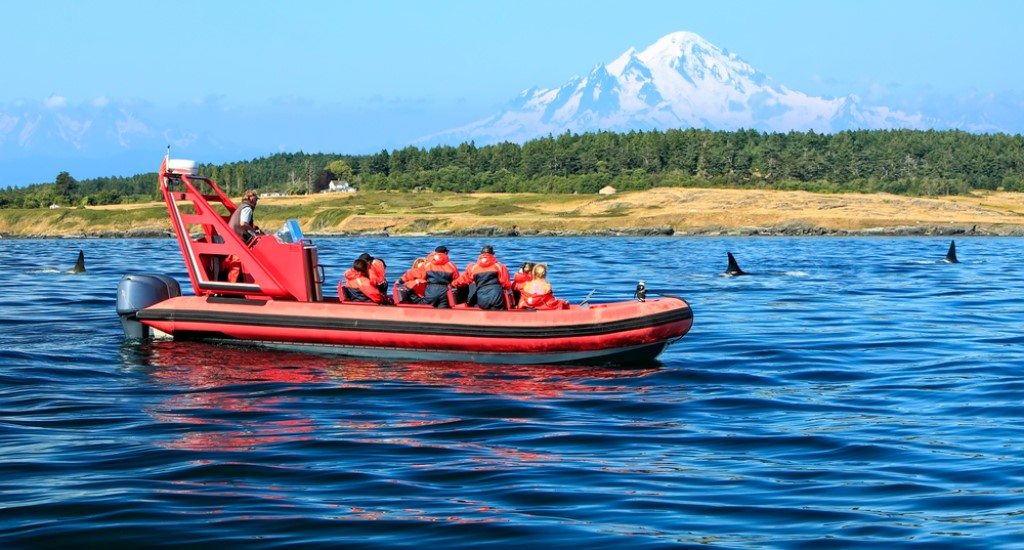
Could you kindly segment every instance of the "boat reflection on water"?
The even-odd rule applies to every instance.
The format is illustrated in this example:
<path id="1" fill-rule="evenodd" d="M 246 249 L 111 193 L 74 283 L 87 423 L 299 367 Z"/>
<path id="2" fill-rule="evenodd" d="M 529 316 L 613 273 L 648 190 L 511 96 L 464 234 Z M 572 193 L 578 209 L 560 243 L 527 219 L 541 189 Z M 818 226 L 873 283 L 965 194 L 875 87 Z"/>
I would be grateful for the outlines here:
<path id="1" fill-rule="evenodd" d="M 151 341 L 125 345 L 127 354 L 135 356 L 125 360 L 137 365 L 153 367 L 152 374 L 156 380 L 194 390 L 256 383 L 298 384 L 329 384 L 335 387 L 397 381 L 448 387 L 461 392 L 493 394 L 522 399 L 557 397 L 570 392 L 602 392 L 623 389 L 616 382 L 644 377 L 660 370 L 658 364 L 642 368 L 619 369 L 606 367 L 551 365 L 500 365 L 464 362 L 439 362 L 379 361 L 342 357 L 333 357 L 239 346 L 183 341 Z"/>
<path id="2" fill-rule="evenodd" d="M 268 392 L 265 384 L 311 384 L 324 383 L 330 380 L 326 370 L 331 364 L 260 355 L 259 351 L 233 349 L 214 345 L 183 342 L 133 342 L 122 346 L 122 362 L 132 370 L 142 371 L 168 393 L 166 398 L 146 411 L 152 418 L 175 433 L 174 439 L 160 442 L 161 446 L 172 449 L 198 451 L 248 451 L 274 444 L 314 439 L 316 427 L 312 417 L 297 407 L 295 398 Z"/>
<path id="3" fill-rule="evenodd" d="M 202 342 L 172 341 L 154 341 L 132 342 L 125 345 L 123 351 L 127 362 L 134 363 L 136 367 L 152 367 L 151 374 L 158 381 L 194 390 L 217 388 L 235 385 L 266 383 L 283 383 L 308 384 L 329 382 L 332 378 L 329 373 L 338 362 L 322 356 L 263 350 L 255 348 L 224 346 Z"/>
<path id="4" fill-rule="evenodd" d="M 346 402 L 346 392 L 375 387 L 380 384 L 400 382 L 460 393 L 493 395 L 515 400 L 551 399 L 574 393 L 612 392 L 625 390 L 630 381 L 658 371 L 658 367 L 628 370 L 557 365 L 495 365 L 475 363 L 413 362 L 385 362 L 186 341 L 148 341 L 127 343 L 121 350 L 124 367 L 143 372 L 169 393 L 165 400 L 147 411 L 156 421 L 173 426 L 178 438 L 162 444 L 168 448 L 196 450 L 246 451 L 269 445 L 319 439 L 323 432 L 335 432 L 340 425 L 355 431 L 377 431 L 383 427 L 380 421 L 359 422 L 350 417 L 365 413 L 336 405 Z M 405 419 L 425 415 L 423 410 L 405 410 L 407 406 L 397 402 L 394 406 Z"/>

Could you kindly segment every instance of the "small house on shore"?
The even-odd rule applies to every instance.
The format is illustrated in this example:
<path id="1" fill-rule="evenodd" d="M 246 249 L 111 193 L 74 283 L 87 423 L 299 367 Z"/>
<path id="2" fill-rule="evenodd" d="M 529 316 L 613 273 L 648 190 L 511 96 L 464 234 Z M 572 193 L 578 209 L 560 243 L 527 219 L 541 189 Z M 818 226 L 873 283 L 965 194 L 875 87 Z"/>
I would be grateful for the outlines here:
<path id="1" fill-rule="evenodd" d="M 328 187 L 326 192 L 336 192 L 353 193 L 357 191 L 357 189 L 349 184 L 349 182 L 345 180 L 333 180 L 328 183 Z"/>
<path id="2" fill-rule="evenodd" d="M 598 192 L 599 195 L 612 195 L 616 193 L 617 191 L 613 186 L 609 185 L 600 189 Z"/>

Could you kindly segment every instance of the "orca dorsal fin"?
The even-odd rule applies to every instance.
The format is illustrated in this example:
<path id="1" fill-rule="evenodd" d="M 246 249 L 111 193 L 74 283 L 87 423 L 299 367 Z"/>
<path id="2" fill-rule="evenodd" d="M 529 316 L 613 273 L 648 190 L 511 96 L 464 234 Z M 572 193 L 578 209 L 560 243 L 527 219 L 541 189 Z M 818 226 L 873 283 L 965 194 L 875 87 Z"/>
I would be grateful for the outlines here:
<path id="1" fill-rule="evenodd" d="M 71 273 L 82 273 L 86 271 L 85 265 L 85 261 L 84 252 L 80 249 L 77 260 L 74 266 L 71 271 Z"/>
<path id="2" fill-rule="evenodd" d="M 747 275 L 739 266 L 735 258 L 731 252 L 727 252 L 728 260 L 728 265 L 726 270 L 724 273 L 727 275 L 732 276 Z"/>
<path id="3" fill-rule="evenodd" d="M 955 241 L 951 241 L 948 251 L 944 259 L 945 262 L 950 263 L 959 263 L 956 253 Z"/>

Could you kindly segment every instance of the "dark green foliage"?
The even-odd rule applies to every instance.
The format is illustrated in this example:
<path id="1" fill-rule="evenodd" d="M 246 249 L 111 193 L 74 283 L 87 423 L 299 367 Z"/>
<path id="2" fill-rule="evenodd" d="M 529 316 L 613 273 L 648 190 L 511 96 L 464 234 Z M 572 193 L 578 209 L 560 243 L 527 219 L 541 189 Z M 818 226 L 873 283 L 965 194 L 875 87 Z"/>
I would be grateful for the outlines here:
<path id="1" fill-rule="evenodd" d="M 424 149 L 413 147 L 367 155 L 284 153 L 242 162 L 200 166 L 201 173 L 214 179 L 236 197 L 247 187 L 265 191 L 305 191 L 321 189 L 332 176 L 329 166 L 351 170 L 351 183 L 363 190 L 430 190 L 439 192 L 560 193 L 591 194 L 608 184 L 620 190 L 639 190 L 666 186 L 795 189 L 822 192 L 885 192 L 913 195 L 963 194 L 972 190 L 1024 190 L 1024 135 L 974 134 L 958 131 L 868 130 L 823 134 L 812 132 L 764 133 L 752 130 L 718 131 L 690 129 L 623 133 L 564 134 L 536 139 L 522 145 L 503 143 L 480 147 L 471 142 L 454 147 L 445 145 Z M 155 172 L 128 177 L 95 178 L 68 185 L 45 184 L 0 191 L 0 207 L 44 207 L 56 201 L 72 204 L 105 204 L 159 199 Z"/>
<path id="2" fill-rule="evenodd" d="M 54 193 L 64 205 L 69 205 L 74 203 L 77 195 L 77 182 L 68 172 L 62 171 L 57 176 L 54 183 Z"/>

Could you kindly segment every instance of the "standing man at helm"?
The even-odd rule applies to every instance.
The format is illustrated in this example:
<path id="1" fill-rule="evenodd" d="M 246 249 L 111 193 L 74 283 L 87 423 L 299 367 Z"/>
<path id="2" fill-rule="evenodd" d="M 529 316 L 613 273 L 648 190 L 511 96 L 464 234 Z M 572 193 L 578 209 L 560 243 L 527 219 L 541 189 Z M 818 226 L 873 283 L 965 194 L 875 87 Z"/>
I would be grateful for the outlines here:
<path id="1" fill-rule="evenodd" d="M 258 200 L 258 196 L 255 190 L 250 189 L 245 192 L 241 203 L 238 208 L 234 211 L 229 220 L 229 226 L 248 244 L 254 236 L 262 234 L 261 230 L 254 224 L 254 213 Z"/>

